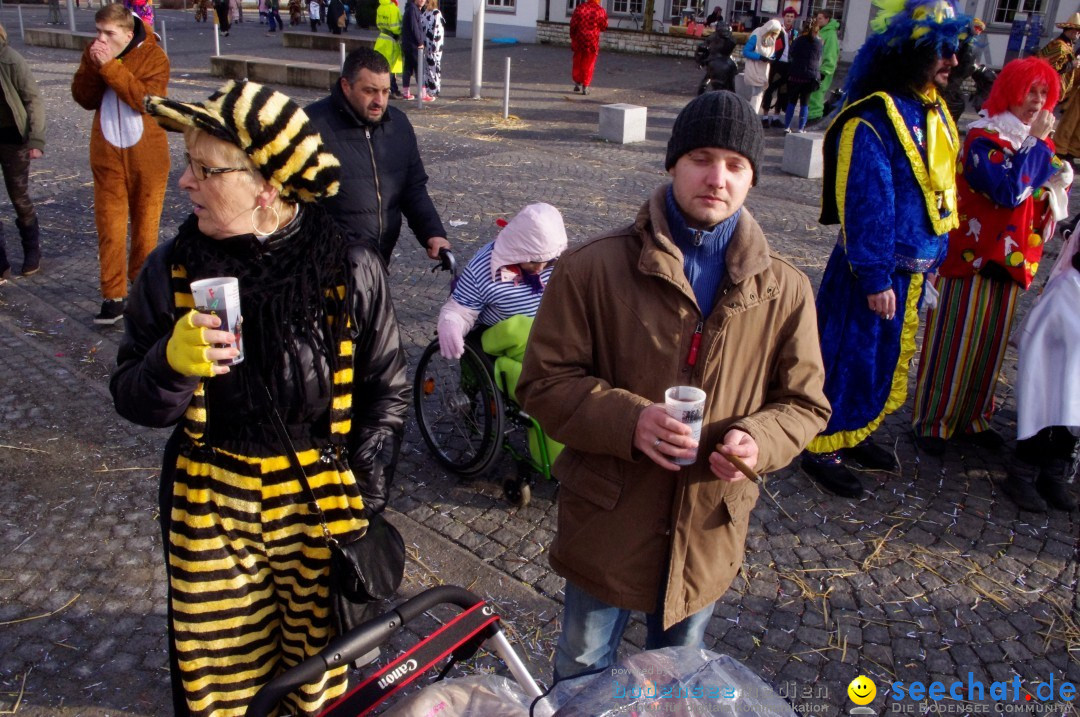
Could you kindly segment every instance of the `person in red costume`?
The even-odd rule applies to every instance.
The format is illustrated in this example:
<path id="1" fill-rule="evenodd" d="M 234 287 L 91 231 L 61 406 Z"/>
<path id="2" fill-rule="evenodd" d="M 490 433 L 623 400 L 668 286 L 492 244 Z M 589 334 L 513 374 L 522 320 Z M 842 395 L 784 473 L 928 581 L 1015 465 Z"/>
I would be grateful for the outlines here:
<path id="1" fill-rule="evenodd" d="M 574 91 L 588 94 L 588 88 L 591 83 L 594 70 L 599 51 L 599 34 L 608 28 L 607 14 L 598 0 L 584 0 L 573 12 L 570 23 L 571 48 L 573 53 L 572 77 L 575 83 Z"/>

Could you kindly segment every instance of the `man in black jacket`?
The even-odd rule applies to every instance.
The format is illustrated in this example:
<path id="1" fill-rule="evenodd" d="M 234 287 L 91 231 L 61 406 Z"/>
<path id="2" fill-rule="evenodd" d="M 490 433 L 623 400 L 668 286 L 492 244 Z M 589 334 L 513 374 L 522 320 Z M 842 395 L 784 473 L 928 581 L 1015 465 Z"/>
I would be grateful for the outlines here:
<path id="1" fill-rule="evenodd" d="M 415 133 L 405 113 L 389 105 L 390 71 L 385 58 L 373 50 L 361 47 L 347 56 L 339 82 L 328 96 L 308 106 L 306 112 L 319 132 L 324 143 L 342 164 L 341 186 L 336 196 L 324 201 L 324 205 L 353 242 L 374 246 L 388 266 L 400 233 L 403 212 L 412 231 L 432 259 L 437 259 L 440 248 L 450 248 L 445 230 L 427 190 L 427 176 L 420 155 Z"/>

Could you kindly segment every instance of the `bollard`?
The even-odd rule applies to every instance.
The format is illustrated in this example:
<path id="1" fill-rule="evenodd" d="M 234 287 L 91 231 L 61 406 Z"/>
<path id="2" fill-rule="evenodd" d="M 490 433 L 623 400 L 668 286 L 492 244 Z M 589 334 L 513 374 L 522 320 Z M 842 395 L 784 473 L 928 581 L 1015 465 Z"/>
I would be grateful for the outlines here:
<path id="1" fill-rule="evenodd" d="M 340 57 L 341 71 L 344 71 L 344 67 L 346 59 L 346 46 L 344 42 L 340 42 L 339 45 L 340 53 Z"/>
<path id="2" fill-rule="evenodd" d="M 215 56 L 220 56 L 220 33 L 217 24 L 215 24 L 213 32 L 214 40 L 214 52 Z"/>
<path id="3" fill-rule="evenodd" d="M 485 8 L 487 0 L 474 0 L 474 14 L 472 48 L 472 70 L 471 99 L 481 99 L 483 52 Z"/>
<path id="4" fill-rule="evenodd" d="M 167 26 L 166 22 L 163 18 L 161 21 L 161 32 L 163 52 L 168 56 Z"/>
<path id="5" fill-rule="evenodd" d="M 21 40 L 25 43 L 25 30 L 22 11 L 22 7 L 21 4 L 17 6 L 18 12 L 19 25 L 20 33 Z"/>
<path id="6" fill-rule="evenodd" d="M 503 105 L 503 118 L 504 120 L 508 119 L 509 115 L 510 84 L 511 64 L 511 58 L 507 56 L 506 61 L 504 88 Z"/>
<path id="7" fill-rule="evenodd" d="M 69 20 L 69 28 L 72 33 L 76 32 L 76 27 L 74 9 L 74 0 L 67 0 L 67 5 Z"/>
<path id="8" fill-rule="evenodd" d="M 417 48 L 417 93 L 416 97 L 418 108 L 423 109 L 423 99 L 425 91 L 425 83 L 424 79 L 426 75 L 424 59 L 424 48 Z"/>

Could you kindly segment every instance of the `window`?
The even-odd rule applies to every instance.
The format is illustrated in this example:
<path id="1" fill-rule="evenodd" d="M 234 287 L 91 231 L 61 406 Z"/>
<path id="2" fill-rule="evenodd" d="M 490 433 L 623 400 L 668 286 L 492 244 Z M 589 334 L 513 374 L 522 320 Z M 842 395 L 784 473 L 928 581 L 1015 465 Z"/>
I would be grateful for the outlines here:
<path id="1" fill-rule="evenodd" d="M 578 5 L 579 5 L 586 0 L 567 0 L 566 16 L 570 17 Z"/>
<path id="2" fill-rule="evenodd" d="M 994 23 L 998 23 L 1011 24 L 1018 14 L 1031 13 L 1043 13 L 1045 3 L 1041 0 L 997 0 L 995 9 L 992 16 Z"/>
<path id="3" fill-rule="evenodd" d="M 508 10 L 513 11 L 515 8 L 515 0 L 487 0 L 487 4 L 488 8 L 499 10 Z"/>
<path id="4" fill-rule="evenodd" d="M 644 0 L 611 0 L 610 5 L 610 11 L 614 14 L 630 14 L 641 15 L 643 11 Z"/>
<path id="5" fill-rule="evenodd" d="M 693 10 L 695 15 L 704 15 L 704 10 L 705 0 L 671 0 L 669 16 L 668 22 L 673 25 L 678 25 L 682 24 L 682 13 L 684 9 L 689 9 Z"/>

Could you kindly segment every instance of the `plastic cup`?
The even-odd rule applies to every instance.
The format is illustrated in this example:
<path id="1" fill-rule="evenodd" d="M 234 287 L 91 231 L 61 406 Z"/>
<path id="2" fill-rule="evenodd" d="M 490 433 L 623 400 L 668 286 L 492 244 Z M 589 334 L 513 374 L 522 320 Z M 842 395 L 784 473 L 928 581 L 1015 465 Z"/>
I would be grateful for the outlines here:
<path id="1" fill-rule="evenodd" d="M 220 361 L 221 365 L 235 365 L 244 361 L 244 352 L 242 334 L 242 320 L 238 279 L 233 277 L 216 277 L 195 281 L 191 285 L 196 311 L 217 316 L 222 320 L 219 329 L 233 334 L 235 338 L 234 344 L 240 353 L 233 359 Z M 229 344 L 214 345 L 218 348 L 228 347 Z"/>
<path id="2" fill-rule="evenodd" d="M 706 393 L 697 387 L 689 386 L 676 386 L 665 390 L 665 407 L 669 415 L 682 423 L 691 427 L 692 437 L 695 441 L 700 442 Z M 693 465 L 696 461 L 696 455 L 691 458 L 668 458 L 677 465 Z"/>

